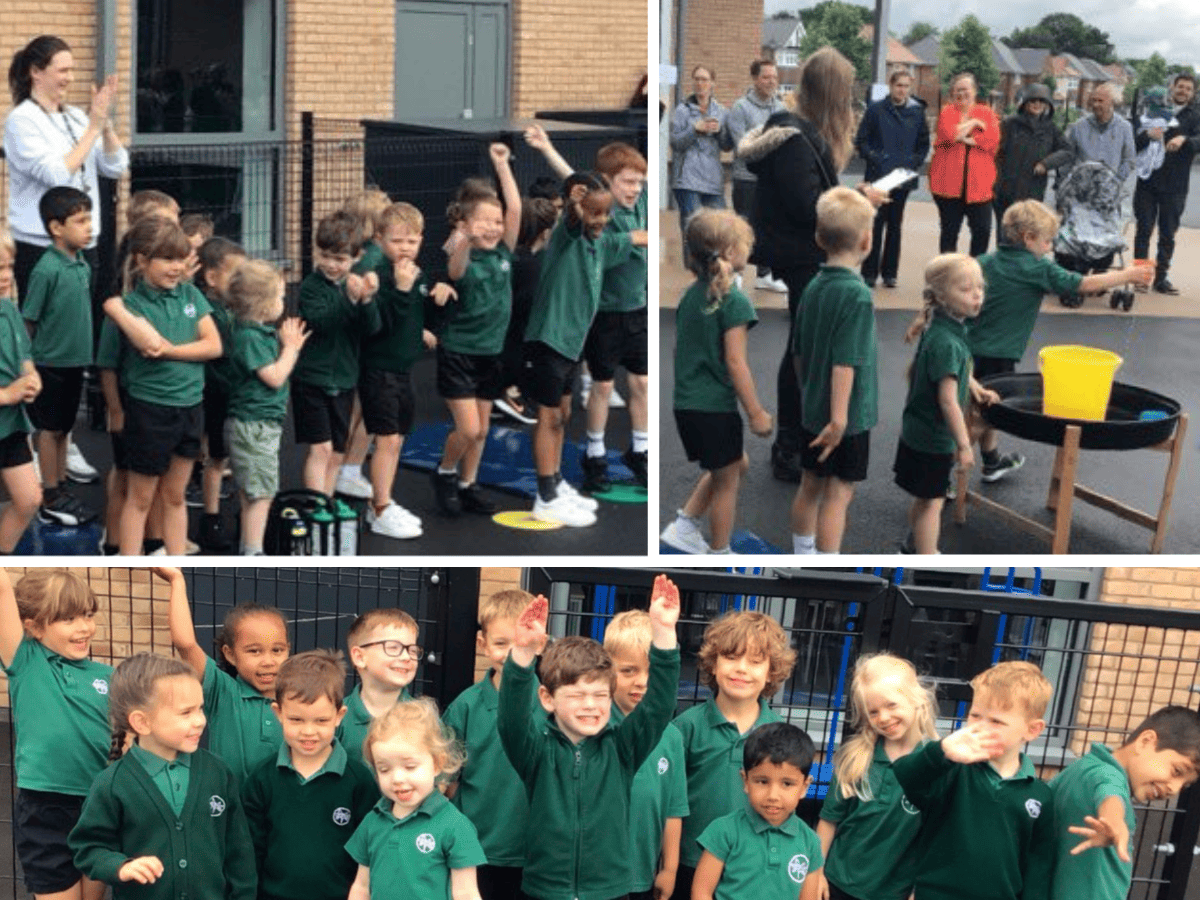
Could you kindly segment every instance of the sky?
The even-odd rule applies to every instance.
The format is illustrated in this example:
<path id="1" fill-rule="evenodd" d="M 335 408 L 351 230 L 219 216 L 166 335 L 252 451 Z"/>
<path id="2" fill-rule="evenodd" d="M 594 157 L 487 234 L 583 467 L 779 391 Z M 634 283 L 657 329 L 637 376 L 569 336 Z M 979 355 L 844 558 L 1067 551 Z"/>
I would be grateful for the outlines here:
<path id="1" fill-rule="evenodd" d="M 1157 51 L 1171 63 L 1196 65 L 1200 60 L 1196 39 L 1200 31 L 1200 4 L 1193 0 L 1077 0 L 1059 5 L 1040 0 L 958 0 L 931 2 L 927 0 L 891 0 L 889 31 L 902 36 L 914 21 L 929 21 L 944 28 L 955 24 L 968 14 L 974 13 L 997 37 L 1008 35 L 1016 28 L 1030 27 L 1051 12 L 1072 12 L 1085 22 L 1107 32 L 1120 58 L 1144 58 Z M 765 17 L 782 10 L 790 12 L 815 5 L 814 0 L 764 0 Z M 874 7 L 868 0 L 848 0 L 859 5 Z"/>

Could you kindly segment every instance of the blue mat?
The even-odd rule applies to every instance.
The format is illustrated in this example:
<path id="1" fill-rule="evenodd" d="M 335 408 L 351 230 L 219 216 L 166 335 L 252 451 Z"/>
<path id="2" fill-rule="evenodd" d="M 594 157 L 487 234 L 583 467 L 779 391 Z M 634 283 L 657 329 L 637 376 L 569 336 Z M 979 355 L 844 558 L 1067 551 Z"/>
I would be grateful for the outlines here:
<path id="1" fill-rule="evenodd" d="M 17 555 L 54 555 L 69 556 L 98 555 L 103 528 L 98 520 L 79 527 L 65 527 L 60 525 L 43 523 L 36 516 L 12 552 Z"/>
<path id="2" fill-rule="evenodd" d="M 478 476 L 479 483 L 534 499 L 537 489 L 537 478 L 533 463 L 531 432 L 493 424 L 490 428 Z M 418 470 L 433 471 L 441 458 L 446 437 L 451 429 L 451 423 L 443 421 L 419 426 L 405 439 L 402 452 L 401 465 Z M 580 461 L 583 447 L 567 441 L 563 450 L 562 471 L 564 478 L 578 486 L 583 477 Z M 607 457 L 610 478 L 615 482 L 634 481 L 633 473 L 622 462 L 618 450 L 608 450 Z"/>
<path id="3" fill-rule="evenodd" d="M 735 530 L 731 538 L 731 550 L 736 554 L 782 555 L 784 551 L 751 532 L 743 530 Z M 660 543 L 660 553 L 671 555 L 686 555 L 680 551 Z"/>

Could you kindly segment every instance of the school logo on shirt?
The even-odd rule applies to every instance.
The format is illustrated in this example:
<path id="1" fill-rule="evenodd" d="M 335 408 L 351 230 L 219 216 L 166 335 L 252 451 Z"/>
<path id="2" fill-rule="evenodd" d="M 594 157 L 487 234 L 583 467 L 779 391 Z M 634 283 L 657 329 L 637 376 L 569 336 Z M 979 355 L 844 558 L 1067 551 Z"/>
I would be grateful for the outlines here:
<path id="1" fill-rule="evenodd" d="M 906 813 L 914 815 L 919 814 L 919 810 L 911 802 L 906 795 L 903 795 L 901 801 L 901 807 Z"/>
<path id="2" fill-rule="evenodd" d="M 809 870 L 809 860 L 807 856 L 803 854 L 797 854 L 788 862 L 788 875 L 795 883 L 799 884 L 803 882 Z"/>
<path id="3" fill-rule="evenodd" d="M 506 260 L 502 260 L 500 263 L 500 270 L 507 273 L 510 269 L 510 263 Z"/>
<path id="4" fill-rule="evenodd" d="M 434 836 L 429 833 L 422 833 L 416 838 L 415 845 L 418 850 L 423 854 L 427 854 L 433 851 L 437 845 Z"/>
<path id="5" fill-rule="evenodd" d="M 194 304 L 190 302 L 185 305 L 183 311 L 186 317 L 191 318 L 196 318 L 196 308 Z"/>
<path id="6" fill-rule="evenodd" d="M 660 776 L 666 774 L 669 769 L 669 763 L 666 757 L 662 757 L 658 760 L 657 767 L 657 771 Z"/>
<path id="7" fill-rule="evenodd" d="M 226 810 L 226 802 L 218 795 L 213 794 L 210 798 L 210 815 L 213 817 L 219 817 Z"/>
<path id="8" fill-rule="evenodd" d="M 1031 818 L 1035 819 L 1040 816 L 1041 809 L 1041 805 L 1040 801 L 1034 799 L 1030 799 L 1025 802 L 1025 808 Z"/>
<path id="9" fill-rule="evenodd" d="M 332 818 L 334 823 L 339 826 L 346 826 L 351 820 L 351 813 L 349 809 L 344 807 L 338 807 L 333 811 Z"/>
<path id="10" fill-rule="evenodd" d="M 101 695 L 108 695 L 109 687 L 107 681 L 101 678 L 97 678 L 91 683 L 96 692 Z"/>
<path id="11" fill-rule="evenodd" d="M 428 296 L 429 292 L 427 284 L 421 283 L 418 288 L 418 293 L 422 296 Z"/>

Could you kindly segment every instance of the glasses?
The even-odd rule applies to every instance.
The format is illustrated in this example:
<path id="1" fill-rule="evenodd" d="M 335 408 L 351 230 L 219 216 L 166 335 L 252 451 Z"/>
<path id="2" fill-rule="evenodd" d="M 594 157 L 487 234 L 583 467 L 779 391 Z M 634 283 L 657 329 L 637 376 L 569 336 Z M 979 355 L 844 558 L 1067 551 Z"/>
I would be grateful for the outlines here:
<path id="1" fill-rule="evenodd" d="M 406 651 L 411 659 L 418 662 L 423 658 L 424 652 L 423 648 L 414 644 L 405 644 L 397 640 L 379 640 L 358 645 L 363 649 L 378 645 L 382 646 L 384 654 L 390 657 L 399 657 Z"/>

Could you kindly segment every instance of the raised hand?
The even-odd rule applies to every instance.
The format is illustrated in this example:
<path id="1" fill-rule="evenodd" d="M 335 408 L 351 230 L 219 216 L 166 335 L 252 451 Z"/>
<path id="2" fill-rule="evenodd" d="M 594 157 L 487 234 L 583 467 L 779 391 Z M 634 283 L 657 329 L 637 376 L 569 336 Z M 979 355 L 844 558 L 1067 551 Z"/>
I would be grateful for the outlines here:
<path id="1" fill-rule="evenodd" d="M 535 124 L 528 127 L 524 132 L 524 139 L 529 146 L 540 151 L 543 151 L 552 145 L 549 137 L 544 129 L 541 125 Z"/>
<path id="2" fill-rule="evenodd" d="M 535 654 L 545 639 L 549 605 L 547 599 L 541 595 L 537 595 L 526 607 L 518 617 L 514 641 L 514 646 L 526 650 L 532 650 Z"/>
<path id="3" fill-rule="evenodd" d="M 671 649 L 677 646 L 675 629 L 679 618 L 681 609 L 678 587 L 665 574 L 659 574 L 653 583 L 649 611 L 649 617 L 651 621 L 653 645 L 660 649 Z"/>
<path id="4" fill-rule="evenodd" d="M 1109 846 L 1114 846 L 1121 862 L 1131 862 L 1129 851 L 1129 831 L 1124 821 L 1116 819 L 1112 821 L 1099 817 L 1085 816 L 1084 826 L 1071 826 L 1067 829 L 1071 833 L 1086 838 L 1070 850 L 1070 855 L 1077 855 L 1088 849 Z"/>
<path id="5" fill-rule="evenodd" d="M 183 575 L 181 569 L 177 567 L 161 566 L 151 566 L 150 571 L 155 575 L 168 583 Z"/>
<path id="6" fill-rule="evenodd" d="M 982 723 L 972 723 L 961 728 L 942 740 L 942 749 L 947 759 L 957 763 L 968 764 L 984 761 L 1000 756 L 1003 752 L 1000 739 Z"/>
<path id="7" fill-rule="evenodd" d="M 494 165 L 500 165 L 507 164 L 511 157 L 511 152 L 508 146 L 499 142 L 495 142 L 489 145 L 489 153 Z"/>
<path id="8" fill-rule="evenodd" d="M 279 328 L 280 341 L 283 347 L 297 350 L 301 349 L 311 334 L 305 322 L 298 317 L 290 317 L 283 320 Z"/>

